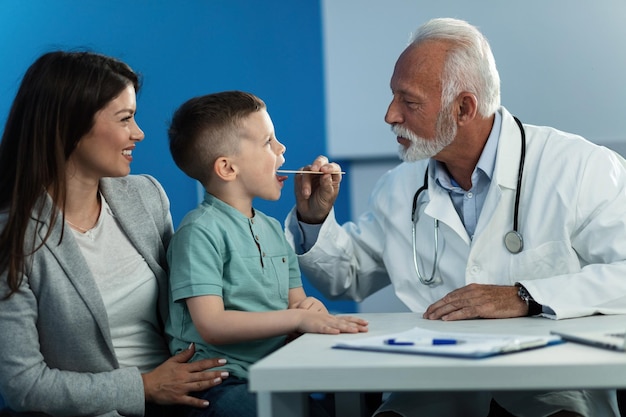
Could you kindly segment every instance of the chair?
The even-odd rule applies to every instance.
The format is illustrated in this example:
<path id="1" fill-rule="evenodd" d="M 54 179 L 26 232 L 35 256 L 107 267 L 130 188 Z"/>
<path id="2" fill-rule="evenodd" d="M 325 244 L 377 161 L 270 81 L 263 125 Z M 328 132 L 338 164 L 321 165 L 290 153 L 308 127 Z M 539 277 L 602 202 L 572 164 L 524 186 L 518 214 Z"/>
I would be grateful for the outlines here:
<path id="1" fill-rule="evenodd" d="M 626 416 L 626 390 L 617 390 L 617 400 L 621 416 Z"/>

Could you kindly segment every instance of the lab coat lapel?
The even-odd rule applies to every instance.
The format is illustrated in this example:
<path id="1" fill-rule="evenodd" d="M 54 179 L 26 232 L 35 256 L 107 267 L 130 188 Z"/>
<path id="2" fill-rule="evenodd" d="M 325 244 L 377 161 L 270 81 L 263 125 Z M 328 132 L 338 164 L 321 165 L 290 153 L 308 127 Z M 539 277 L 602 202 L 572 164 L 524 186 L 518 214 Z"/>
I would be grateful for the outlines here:
<path id="1" fill-rule="evenodd" d="M 449 227 L 468 245 L 470 244 L 470 238 L 461 220 L 452 203 L 452 201 L 448 193 L 441 187 L 436 184 L 434 179 L 431 175 L 432 173 L 429 166 L 428 185 L 428 193 L 430 200 L 424 211 L 424 213 L 433 218 L 435 218 Z"/>
<path id="2" fill-rule="evenodd" d="M 521 151 L 521 136 L 520 131 L 512 115 L 506 109 L 501 108 L 503 118 L 494 172 L 489 191 L 479 218 L 476 231 L 476 240 L 484 236 L 491 240 L 496 236 L 503 235 L 513 229 L 513 214 Z"/>
<path id="3" fill-rule="evenodd" d="M 498 147 L 494 178 L 501 187 L 504 188 L 515 190 L 517 186 L 518 170 L 520 162 L 521 150 L 521 133 L 512 115 L 506 109 L 502 108 L 502 125 Z"/>

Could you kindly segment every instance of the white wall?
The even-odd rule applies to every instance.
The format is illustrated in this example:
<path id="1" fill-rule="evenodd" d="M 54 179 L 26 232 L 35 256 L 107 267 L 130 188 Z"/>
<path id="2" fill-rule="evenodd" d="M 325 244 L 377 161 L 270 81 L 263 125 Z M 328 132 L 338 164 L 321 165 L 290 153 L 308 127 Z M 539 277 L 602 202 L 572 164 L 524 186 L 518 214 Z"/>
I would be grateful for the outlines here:
<path id="1" fill-rule="evenodd" d="M 620 102 L 626 95 L 626 83 L 623 78 L 626 73 L 626 0 L 527 0 L 516 3 L 496 0 L 422 0 L 322 0 L 325 70 L 327 147 L 330 158 L 352 160 L 350 171 L 344 180 L 350 181 L 352 214 L 353 219 L 365 210 L 370 191 L 380 175 L 397 164 L 395 139 L 383 119 L 390 98 L 389 81 L 395 61 L 407 43 L 411 32 L 428 19 L 436 17 L 454 17 L 464 19 L 479 27 L 490 41 L 501 77 L 503 105 L 526 123 L 551 126 L 582 135 L 594 142 L 605 145 L 626 156 L 626 112 Z M 408 311 L 389 287 L 361 302 L 360 312 Z"/>
<path id="2" fill-rule="evenodd" d="M 622 102 L 626 94 L 626 46 L 626 0 L 527 0 L 514 2 L 498 0 L 322 0 L 328 152 L 334 158 L 352 159 L 395 155 L 396 144 L 383 119 L 390 97 L 389 81 L 396 58 L 406 45 L 410 34 L 422 23 L 434 17 L 454 17 L 466 20 L 480 28 L 490 41 L 502 80 L 502 103 L 525 123 L 553 126 L 562 130 L 578 133 L 597 143 L 613 143 L 624 139 L 625 112 Z"/>

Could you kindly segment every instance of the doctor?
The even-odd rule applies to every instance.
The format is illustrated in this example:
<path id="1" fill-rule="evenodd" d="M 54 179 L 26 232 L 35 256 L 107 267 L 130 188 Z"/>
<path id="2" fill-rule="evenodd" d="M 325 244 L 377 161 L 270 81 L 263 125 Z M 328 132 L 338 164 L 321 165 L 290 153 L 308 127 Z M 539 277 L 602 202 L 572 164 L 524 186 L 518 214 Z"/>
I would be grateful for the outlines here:
<path id="1" fill-rule="evenodd" d="M 558 319 L 597 314 L 626 313 L 626 170 L 617 155 L 580 137 L 550 128 L 524 125 L 500 105 L 500 80 L 488 42 L 475 27 L 456 19 L 435 19 L 422 26 L 397 61 L 390 83 L 392 99 L 385 117 L 397 138 L 402 164 L 382 176 L 372 193 L 369 208 L 356 222 L 338 226 L 332 208 L 341 182 L 340 167 L 321 155 L 307 169 L 324 172 L 328 175 L 299 175 L 296 179 L 296 207 L 287 218 L 287 235 L 298 254 L 302 271 L 327 296 L 361 300 L 391 283 L 398 297 L 413 311 L 433 320 L 457 320 L 477 318 L 502 318 L 534 315 Z M 392 394 L 376 415 L 438 415 L 487 416 L 492 398 L 515 416 L 619 416 L 614 391 L 571 391 L 563 392 L 486 393 Z"/>

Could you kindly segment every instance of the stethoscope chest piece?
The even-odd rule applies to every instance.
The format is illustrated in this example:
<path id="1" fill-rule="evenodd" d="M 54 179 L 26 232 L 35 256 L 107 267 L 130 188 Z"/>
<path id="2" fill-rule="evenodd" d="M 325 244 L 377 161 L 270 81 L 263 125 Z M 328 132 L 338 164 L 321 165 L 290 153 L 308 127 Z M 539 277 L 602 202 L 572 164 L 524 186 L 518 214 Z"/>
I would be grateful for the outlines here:
<path id="1" fill-rule="evenodd" d="M 518 232 L 513 230 L 505 234 L 504 239 L 505 246 L 510 253 L 515 254 L 520 253 L 523 248 L 523 239 L 522 235 Z"/>

